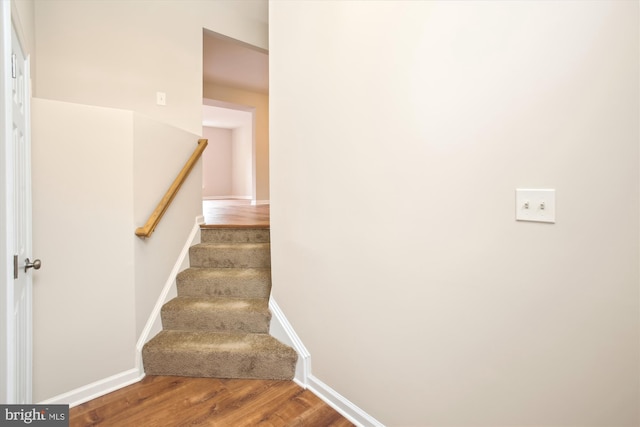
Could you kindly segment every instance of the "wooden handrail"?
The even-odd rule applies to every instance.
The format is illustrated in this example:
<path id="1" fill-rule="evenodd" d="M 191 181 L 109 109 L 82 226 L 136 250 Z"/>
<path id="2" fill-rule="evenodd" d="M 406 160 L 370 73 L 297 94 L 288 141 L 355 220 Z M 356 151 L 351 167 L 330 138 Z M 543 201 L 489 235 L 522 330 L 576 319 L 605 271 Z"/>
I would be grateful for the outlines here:
<path id="1" fill-rule="evenodd" d="M 196 162 L 197 162 L 208 143 L 208 139 L 199 139 L 197 147 L 180 172 L 149 218 L 145 225 L 136 229 L 135 233 L 138 237 L 147 238 L 151 236 L 159 222 L 180 188 L 188 176 Z"/>

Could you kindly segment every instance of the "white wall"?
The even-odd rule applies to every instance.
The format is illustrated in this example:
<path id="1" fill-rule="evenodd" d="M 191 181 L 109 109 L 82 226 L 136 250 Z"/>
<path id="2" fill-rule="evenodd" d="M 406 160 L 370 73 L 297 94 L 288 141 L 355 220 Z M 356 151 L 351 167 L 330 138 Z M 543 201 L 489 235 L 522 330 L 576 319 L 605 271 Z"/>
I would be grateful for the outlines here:
<path id="1" fill-rule="evenodd" d="M 204 28 L 265 49 L 268 45 L 266 24 L 260 14 L 260 2 L 224 0 L 209 1 L 187 0 L 169 0 L 158 2 L 142 0 L 113 1 L 91 0 L 36 0 L 35 21 L 38 29 L 36 47 L 38 66 L 36 80 L 39 97 L 132 110 L 197 134 L 201 132 L 202 80 L 202 32 Z M 167 106 L 156 106 L 156 91 L 166 92 Z"/>
<path id="2" fill-rule="evenodd" d="M 227 197 L 232 195 L 232 130 L 205 126 L 203 129 L 203 138 L 208 139 L 208 145 L 202 157 L 203 161 L 203 187 L 202 192 L 204 198 L 211 197 Z"/>
<path id="3" fill-rule="evenodd" d="M 33 201 L 33 254 L 42 260 L 42 267 L 33 277 L 33 325 L 34 335 L 33 400 L 38 402 L 134 367 L 136 335 L 134 265 L 133 116 L 131 112 L 80 105 L 34 98 L 32 103 L 33 127 Z"/>
<path id="4" fill-rule="evenodd" d="M 270 1 L 270 83 L 272 267 L 275 297 L 313 357 L 313 374 L 387 426 L 637 426 L 639 393 L 639 67 L 638 2 L 377 2 L 282 1 Z M 520 186 L 557 189 L 557 224 L 515 222 L 514 190 Z"/>

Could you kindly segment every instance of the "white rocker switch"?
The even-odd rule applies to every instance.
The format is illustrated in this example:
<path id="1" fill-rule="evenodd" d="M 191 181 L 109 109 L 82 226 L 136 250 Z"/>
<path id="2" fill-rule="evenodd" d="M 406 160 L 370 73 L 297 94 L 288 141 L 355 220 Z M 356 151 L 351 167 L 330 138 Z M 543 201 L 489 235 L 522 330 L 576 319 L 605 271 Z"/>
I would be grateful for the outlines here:
<path id="1" fill-rule="evenodd" d="M 516 189 L 516 220 L 521 221 L 543 222 L 548 223 L 555 223 L 556 210 L 555 207 L 555 189 Z"/>

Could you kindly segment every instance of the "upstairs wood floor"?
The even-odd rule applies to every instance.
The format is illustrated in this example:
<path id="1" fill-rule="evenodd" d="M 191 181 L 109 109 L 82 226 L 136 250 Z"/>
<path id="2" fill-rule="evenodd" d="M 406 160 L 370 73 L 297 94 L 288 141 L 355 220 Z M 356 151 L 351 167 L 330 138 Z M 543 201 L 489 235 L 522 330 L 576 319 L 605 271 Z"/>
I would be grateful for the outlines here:
<path id="1" fill-rule="evenodd" d="M 203 203 L 203 214 L 205 221 L 204 227 L 241 227 L 262 226 L 269 227 L 270 223 L 270 204 L 265 204 L 251 205 L 250 201 L 244 200 L 205 200 Z"/>
<path id="2" fill-rule="evenodd" d="M 70 409 L 70 427 L 93 426 L 136 427 L 229 426 L 235 427 L 252 426 L 322 427 L 329 426 L 342 427 L 354 425 L 310 392 L 303 389 L 291 381 L 276 381 L 175 377 L 169 376 L 148 376 L 139 382 L 109 394 Z"/>

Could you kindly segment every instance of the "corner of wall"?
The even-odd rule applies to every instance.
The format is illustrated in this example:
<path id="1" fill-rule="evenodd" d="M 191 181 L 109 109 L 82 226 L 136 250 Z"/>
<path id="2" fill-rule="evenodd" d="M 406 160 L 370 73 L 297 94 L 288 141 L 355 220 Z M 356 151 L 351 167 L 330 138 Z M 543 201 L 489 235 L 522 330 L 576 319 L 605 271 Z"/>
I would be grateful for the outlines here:
<path id="1" fill-rule="evenodd" d="M 301 340 L 278 305 L 273 296 L 271 296 L 269 302 L 269 307 L 273 315 L 271 322 L 269 333 L 279 340 L 295 349 L 298 355 L 298 361 L 294 381 L 304 388 L 308 389 L 354 424 L 364 427 L 384 427 L 384 425 L 313 375 L 311 368 L 311 356 Z"/>
<path id="2" fill-rule="evenodd" d="M 40 402 L 42 404 L 69 404 L 71 408 L 139 381 L 145 376 L 141 354 L 142 348 L 148 340 L 161 330 L 160 311 L 163 304 L 176 292 L 175 285 L 175 280 L 178 273 L 188 266 L 188 253 L 189 247 L 200 242 L 200 227 L 204 222 L 203 216 L 197 216 L 194 226 L 169 276 L 141 335 L 138 340 L 136 347 L 136 359 L 135 368 L 110 376 L 70 391 Z"/>

